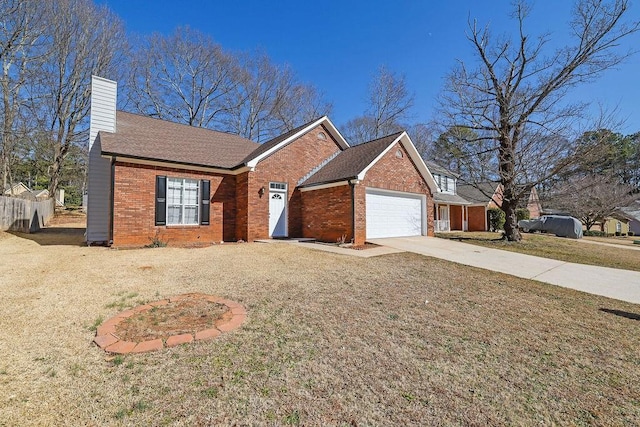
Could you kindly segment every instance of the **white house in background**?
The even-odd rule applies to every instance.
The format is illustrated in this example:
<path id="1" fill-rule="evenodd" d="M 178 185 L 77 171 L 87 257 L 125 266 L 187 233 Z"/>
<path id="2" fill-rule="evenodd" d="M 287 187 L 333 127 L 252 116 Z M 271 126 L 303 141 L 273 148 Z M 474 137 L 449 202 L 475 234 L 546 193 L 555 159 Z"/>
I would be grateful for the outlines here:
<path id="1" fill-rule="evenodd" d="M 4 196 L 15 197 L 21 198 L 29 200 L 36 200 L 34 195 L 31 189 L 27 187 L 23 182 L 19 182 L 13 185 L 7 185 L 4 189 L 3 194 Z"/>

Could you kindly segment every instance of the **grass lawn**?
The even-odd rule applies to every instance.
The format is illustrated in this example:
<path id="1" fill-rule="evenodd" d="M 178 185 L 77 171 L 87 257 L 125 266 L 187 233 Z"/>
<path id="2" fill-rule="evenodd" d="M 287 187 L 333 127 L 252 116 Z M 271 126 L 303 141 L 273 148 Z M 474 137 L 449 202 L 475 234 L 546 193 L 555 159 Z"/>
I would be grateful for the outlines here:
<path id="1" fill-rule="evenodd" d="M 496 249 L 500 249 L 553 259 L 569 262 L 630 270 L 640 271 L 640 251 L 631 249 L 619 248 L 610 246 L 587 243 L 577 240 L 557 237 L 553 235 L 536 233 L 532 234 L 522 233 L 523 239 L 519 244 L 499 239 L 501 234 L 488 232 L 452 232 L 450 233 L 436 233 L 437 237 L 452 239 L 459 239 L 467 243 Z M 619 244 L 615 239 L 600 239 L 596 241 L 609 240 L 605 243 Z"/>
<path id="2" fill-rule="evenodd" d="M 284 244 L 233 244 L 197 249 L 163 248 L 122 251 L 55 244 L 51 234 L 45 244 L 0 232 L 0 425 L 533 425 L 640 425 L 640 306 L 411 254 L 398 254 L 366 259 L 342 256 Z M 96 325 L 128 307 L 187 292 L 201 292 L 229 298 L 246 306 L 249 317 L 240 329 L 213 339 L 150 353 L 113 357 L 92 344 Z"/>
<path id="3" fill-rule="evenodd" d="M 582 238 L 585 240 L 598 242 L 610 244 L 623 245 L 629 245 L 633 246 L 635 241 L 640 240 L 640 236 L 622 236 L 608 237 L 590 236 L 586 236 Z M 640 246 L 636 245 L 635 247 L 640 247 Z"/>

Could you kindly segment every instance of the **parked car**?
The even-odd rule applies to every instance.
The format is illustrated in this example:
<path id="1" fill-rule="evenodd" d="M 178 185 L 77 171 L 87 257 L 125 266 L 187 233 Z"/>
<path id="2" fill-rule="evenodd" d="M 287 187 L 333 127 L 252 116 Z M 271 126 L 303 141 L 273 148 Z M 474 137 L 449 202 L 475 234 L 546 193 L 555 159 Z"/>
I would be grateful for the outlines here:
<path id="1" fill-rule="evenodd" d="M 567 237 L 577 239 L 583 238 L 582 223 L 577 219 L 569 216 L 547 215 L 536 219 L 528 220 L 522 220 L 518 222 L 518 226 L 525 232 L 530 232 L 539 231 L 552 233 L 560 237 Z"/>

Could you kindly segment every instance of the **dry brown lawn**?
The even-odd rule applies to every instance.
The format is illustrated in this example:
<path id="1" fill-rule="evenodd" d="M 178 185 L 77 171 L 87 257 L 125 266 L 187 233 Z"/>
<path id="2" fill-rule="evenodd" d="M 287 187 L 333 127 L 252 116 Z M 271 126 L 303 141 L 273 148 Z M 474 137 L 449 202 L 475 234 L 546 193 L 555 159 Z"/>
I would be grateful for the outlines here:
<path id="1" fill-rule="evenodd" d="M 607 245 L 600 245 L 573 239 L 562 238 L 547 234 L 535 233 L 523 233 L 521 242 L 515 243 L 500 239 L 501 234 L 488 232 L 454 232 L 450 233 L 437 233 L 438 238 L 459 239 L 467 243 L 474 244 L 485 247 L 510 251 L 575 263 L 638 271 L 640 271 L 640 250 L 633 248 L 616 247 Z M 608 243 L 618 244 L 615 240 L 609 239 Z"/>
<path id="2" fill-rule="evenodd" d="M 640 306 L 411 254 L 398 254 L 366 259 L 331 254 L 284 244 L 235 244 L 196 249 L 165 248 L 122 251 L 78 246 L 73 242 L 56 246 L 53 231 L 46 240 L 32 236 L 3 235 L 0 247 L 0 425 L 480 425 L 640 425 Z M 150 353 L 113 357 L 92 344 L 96 325 L 127 307 L 190 291 L 224 296 L 245 305 L 249 316 L 241 328 L 215 339 Z"/>
<path id="3" fill-rule="evenodd" d="M 626 245 L 634 245 L 634 241 L 640 240 L 640 236 L 618 236 L 606 237 L 590 236 L 586 236 L 582 239 L 586 240 L 603 243 L 628 246 Z"/>

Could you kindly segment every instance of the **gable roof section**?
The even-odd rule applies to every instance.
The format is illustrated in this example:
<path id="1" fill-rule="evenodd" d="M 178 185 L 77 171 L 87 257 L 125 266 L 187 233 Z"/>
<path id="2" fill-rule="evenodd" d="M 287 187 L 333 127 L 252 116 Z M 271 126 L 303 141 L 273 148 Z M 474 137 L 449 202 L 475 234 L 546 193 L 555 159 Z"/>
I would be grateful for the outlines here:
<path id="1" fill-rule="evenodd" d="M 346 149 L 305 181 L 300 187 L 309 187 L 352 179 L 363 180 L 367 171 L 393 147 L 395 143 L 400 142 L 408 153 L 414 164 L 433 192 L 437 192 L 437 186 L 432 176 L 406 132 L 399 132 L 394 134 L 380 138 Z"/>
<path id="2" fill-rule="evenodd" d="M 622 207 L 618 209 L 626 216 L 632 220 L 639 221 L 640 221 L 640 201 L 636 201 L 636 202 L 631 205 L 632 206 Z"/>
<path id="3" fill-rule="evenodd" d="M 166 121 L 121 111 L 116 111 L 116 133 L 100 132 L 100 140 L 103 155 L 113 155 L 146 160 L 157 160 L 171 163 L 228 169 L 232 169 L 238 166 L 247 155 L 256 149 L 259 145 L 249 140 L 236 135 Z"/>
<path id="4" fill-rule="evenodd" d="M 402 132 L 394 134 L 354 146 L 340 153 L 332 160 L 305 181 L 301 186 L 311 186 L 319 184 L 334 182 L 350 179 L 357 179 L 359 174 L 368 166 L 387 148 L 393 143 Z"/>
<path id="5" fill-rule="evenodd" d="M 486 205 L 491 201 L 491 197 L 496 191 L 500 184 L 497 182 L 485 182 L 477 184 L 477 187 L 470 184 L 457 184 L 457 194 L 464 199 L 474 204 L 478 204 L 481 203 Z M 487 196 L 486 194 L 490 194 L 491 196 Z"/>
<path id="6" fill-rule="evenodd" d="M 256 166 L 258 162 L 284 147 L 291 142 L 297 139 L 316 127 L 320 125 L 324 125 L 331 135 L 338 143 L 342 150 L 349 148 L 349 145 L 327 116 L 324 116 L 302 125 L 268 141 L 258 147 L 243 159 L 241 163 L 246 165 L 252 168 Z"/>

